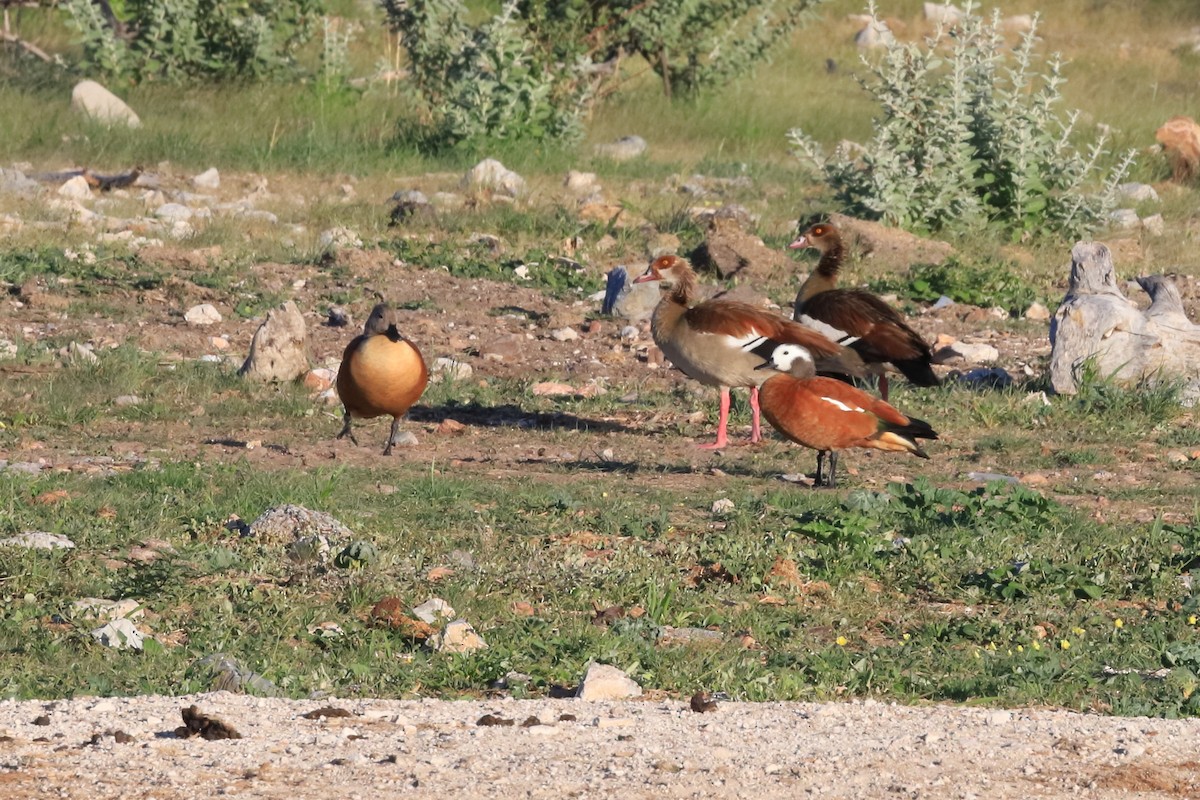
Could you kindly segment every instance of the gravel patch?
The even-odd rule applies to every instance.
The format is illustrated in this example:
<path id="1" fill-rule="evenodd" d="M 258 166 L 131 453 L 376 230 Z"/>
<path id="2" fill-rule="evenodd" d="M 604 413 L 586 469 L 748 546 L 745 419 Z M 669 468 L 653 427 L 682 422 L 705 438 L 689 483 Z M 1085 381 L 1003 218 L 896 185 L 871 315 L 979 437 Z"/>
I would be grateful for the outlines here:
<path id="1" fill-rule="evenodd" d="M 686 702 L 588 702 L 577 700 L 402 701 L 360 700 L 288 701 L 217 692 L 183 697 L 153 696 L 0 703 L 0 796 L 13 800 L 40 798 L 161 798 L 223 795 L 300 800 L 406 798 L 790 798 L 814 796 L 841 798 L 1179 798 L 1200 796 L 1196 749 L 1200 720 L 1117 718 L 1049 710 L 994 710 L 946 706 L 906 707 L 868 701 L 829 704 L 720 702 L 710 713 L 694 713 Z M 184 738 L 184 708 L 193 730 L 219 730 L 242 738 Z"/>

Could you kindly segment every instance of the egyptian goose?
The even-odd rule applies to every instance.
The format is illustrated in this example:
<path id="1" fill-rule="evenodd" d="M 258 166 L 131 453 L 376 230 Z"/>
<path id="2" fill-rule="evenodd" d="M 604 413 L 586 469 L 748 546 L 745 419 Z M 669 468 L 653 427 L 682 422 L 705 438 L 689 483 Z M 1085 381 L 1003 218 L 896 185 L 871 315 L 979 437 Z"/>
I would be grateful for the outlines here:
<path id="1" fill-rule="evenodd" d="M 789 245 L 789 249 L 815 248 L 822 254 L 817 267 L 800 288 L 794 307 L 794 319 L 809 325 L 814 320 L 844 332 L 843 336 L 832 336 L 835 340 L 853 348 L 878 376 L 880 394 L 886 400 L 888 396 L 888 383 L 882 364 L 891 363 L 912 383 L 919 386 L 935 386 L 941 383 L 930 367 L 931 351 L 924 339 L 906 323 L 898 312 L 878 297 L 864 290 L 836 288 L 839 269 L 844 256 L 844 247 L 837 227 L 827 223 L 820 223 L 810 227 Z"/>
<path id="2" fill-rule="evenodd" d="M 906 416 L 891 405 L 837 379 L 816 376 L 816 365 L 811 354 L 803 347 L 792 344 L 783 344 L 776 347 L 769 360 L 759 369 L 772 374 L 761 386 L 761 412 L 779 432 L 792 441 L 818 451 L 816 485 L 836 486 L 837 452 L 849 446 L 910 453 L 922 458 L 928 458 L 916 439 L 938 439 L 938 434 L 924 421 Z M 824 455 L 829 454 L 828 478 L 822 478 Z"/>
<path id="3" fill-rule="evenodd" d="M 720 413 L 716 442 L 700 446 L 704 449 L 719 449 L 726 446 L 731 387 L 749 387 L 752 416 L 751 443 L 761 440 L 761 429 L 758 386 L 770 376 L 756 369 L 765 362 L 779 343 L 801 344 L 822 362 L 822 369 L 851 374 L 863 374 L 863 364 L 857 355 L 800 324 L 740 301 L 714 299 L 690 306 L 696 287 L 696 275 L 689 262 L 675 255 L 665 255 L 653 261 L 644 274 L 635 279 L 635 283 L 658 282 L 663 294 L 651 317 L 651 330 L 654 340 L 666 358 L 692 379 L 720 389 Z"/>
<path id="4" fill-rule="evenodd" d="M 337 439 L 348 435 L 353 443 L 358 444 L 351 430 L 351 417 L 365 419 L 386 415 L 393 416 L 391 430 L 383 454 L 389 455 L 396 441 L 399 420 L 420 397 L 428 382 L 428 371 L 417 346 L 398 332 L 396 311 L 385 303 L 379 303 L 373 309 L 364 327 L 363 333 L 352 340 L 345 349 L 336 382 L 337 391 L 344 407 L 344 425 Z"/>

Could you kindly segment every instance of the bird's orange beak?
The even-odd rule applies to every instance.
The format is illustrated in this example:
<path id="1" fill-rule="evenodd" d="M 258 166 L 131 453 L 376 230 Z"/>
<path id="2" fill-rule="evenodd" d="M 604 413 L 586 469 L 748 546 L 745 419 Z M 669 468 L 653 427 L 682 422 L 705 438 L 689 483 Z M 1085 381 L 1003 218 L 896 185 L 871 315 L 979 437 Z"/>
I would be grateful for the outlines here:
<path id="1" fill-rule="evenodd" d="M 634 279 L 632 283 L 641 283 L 659 280 L 661 280 L 661 276 L 652 267 L 647 269 L 645 273 Z"/>

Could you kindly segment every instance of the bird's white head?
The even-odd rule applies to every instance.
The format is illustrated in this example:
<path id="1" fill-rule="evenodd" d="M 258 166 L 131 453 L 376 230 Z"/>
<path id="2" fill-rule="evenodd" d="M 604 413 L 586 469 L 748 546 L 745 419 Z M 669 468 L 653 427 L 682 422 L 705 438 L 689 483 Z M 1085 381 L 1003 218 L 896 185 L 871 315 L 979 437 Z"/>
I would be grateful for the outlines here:
<path id="1" fill-rule="evenodd" d="M 772 353 L 769 365 L 774 369 L 781 372 L 806 372 L 812 369 L 814 364 L 811 353 L 802 346 L 790 343 L 778 345 Z"/>

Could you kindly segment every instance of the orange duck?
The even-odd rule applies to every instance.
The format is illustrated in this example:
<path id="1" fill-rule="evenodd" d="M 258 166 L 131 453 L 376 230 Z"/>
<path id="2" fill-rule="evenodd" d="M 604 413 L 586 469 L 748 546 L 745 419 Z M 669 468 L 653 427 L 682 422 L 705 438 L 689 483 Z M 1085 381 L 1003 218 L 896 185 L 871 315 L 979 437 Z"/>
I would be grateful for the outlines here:
<path id="1" fill-rule="evenodd" d="M 651 328 L 654 340 L 666 358 L 689 377 L 720 390 L 720 414 L 716 442 L 700 446 L 704 449 L 718 449 L 726 446 L 731 387 L 749 387 L 752 416 L 752 443 L 761 439 L 759 387 L 770 375 L 759 370 L 779 343 L 800 344 L 820 362 L 822 370 L 859 375 L 864 371 L 861 358 L 813 330 L 744 302 L 716 299 L 691 306 L 696 288 L 696 276 L 690 264 L 679 256 L 667 255 L 654 260 L 643 274 L 634 283 L 659 282 L 663 295 L 652 315 Z"/>
<path id="2" fill-rule="evenodd" d="M 379 303 L 373 309 L 364 327 L 363 333 L 352 340 L 345 349 L 336 382 L 337 391 L 344 407 L 344 425 L 337 439 L 348 435 L 353 443 L 358 444 L 351 429 L 351 418 L 367 419 L 387 415 L 393 418 L 390 434 L 383 455 L 389 455 L 395 443 L 400 419 L 421 396 L 428 383 L 428 371 L 417 346 L 398 332 L 396 311 L 385 303 Z"/>
<path id="3" fill-rule="evenodd" d="M 832 224 L 820 223 L 812 226 L 789 245 L 789 249 L 815 248 L 822 254 L 817 267 L 800 288 L 794 307 L 794 319 L 808 324 L 812 319 L 845 333 L 833 338 L 854 349 L 878 376 L 880 394 L 886 400 L 888 396 L 888 381 L 881 365 L 889 362 L 916 386 L 935 386 L 941 383 L 931 368 L 931 349 L 922 337 L 907 324 L 898 312 L 878 297 L 864 290 L 837 288 L 838 273 L 844 256 L 844 248 L 839 231 Z"/>
<path id="4" fill-rule="evenodd" d="M 815 486 L 836 486 L 837 451 L 850 447 L 857 447 L 899 452 L 908 452 L 922 458 L 929 458 L 916 440 L 938 438 L 938 434 L 924 421 L 906 416 L 888 403 L 839 380 L 816 376 L 816 364 L 806 348 L 790 344 L 783 344 L 775 348 L 769 360 L 761 369 L 774 373 L 761 386 L 761 412 L 779 432 L 792 441 L 818 451 Z M 825 453 L 829 455 L 828 477 L 822 477 Z"/>

